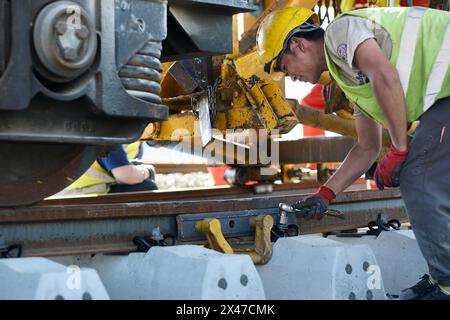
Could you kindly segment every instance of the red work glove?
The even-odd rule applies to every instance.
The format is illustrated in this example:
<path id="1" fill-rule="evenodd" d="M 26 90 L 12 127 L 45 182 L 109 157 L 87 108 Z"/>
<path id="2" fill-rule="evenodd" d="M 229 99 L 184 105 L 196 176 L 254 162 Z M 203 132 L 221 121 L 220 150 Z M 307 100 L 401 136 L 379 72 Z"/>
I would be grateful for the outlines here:
<path id="1" fill-rule="evenodd" d="M 398 187 L 400 180 L 400 172 L 402 165 L 406 159 L 410 150 L 408 149 L 405 151 L 400 152 L 391 144 L 390 150 L 382 160 L 378 164 L 374 175 L 374 179 L 378 188 L 382 191 L 386 187 Z"/>
<path id="2" fill-rule="evenodd" d="M 306 197 L 302 200 L 297 202 L 292 207 L 300 212 L 302 217 L 303 217 L 307 220 L 322 220 L 324 213 L 328 210 L 328 205 L 331 201 L 335 199 L 336 195 L 331 189 L 325 186 L 321 186 L 315 193 L 311 195 Z"/>

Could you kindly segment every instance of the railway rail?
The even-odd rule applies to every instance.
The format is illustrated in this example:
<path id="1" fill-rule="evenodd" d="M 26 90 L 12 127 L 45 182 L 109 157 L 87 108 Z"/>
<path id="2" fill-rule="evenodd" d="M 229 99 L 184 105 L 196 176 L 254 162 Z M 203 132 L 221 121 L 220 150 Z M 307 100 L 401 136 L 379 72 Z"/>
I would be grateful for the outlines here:
<path id="1" fill-rule="evenodd" d="M 252 187 L 226 187 L 166 192 L 146 192 L 103 196 L 87 198 L 45 200 L 32 206 L 0 209 L 0 237 L 7 245 L 18 244 L 23 248 L 22 255 L 46 257 L 103 253 L 127 253 L 137 250 L 131 239 L 138 235 L 150 235 L 154 228 L 159 227 L 162 233 L 174 235 L 178 244 L 205 243 L 204 236 L 195 232 L 194 223 L 199 220 L 213 217 L 220 220 L 223 234 L 232 243 L 251 239 L 254 232 L 249 226 L 249 218 L 266 213 L 277 217 L 279 202 L 292 203 L 315 189 L 317 182 L 305 182 L 298 184 L 274 185 L 272 193 L 255 194 Z M 387 214 L 390 219 L 397 219 L 402 222 L 407 222 L 407 216 L 399 191 L 395 189 L 385 191 L 371 190 L 362 190 L 362 185 L 355 185 L 350 190 L 339 195 L 331 207 L 346 213 L 345 220 L 327 217 L 320 221 L 306 221 L 298 218 L 301 234 L 321 233 L 353 229 L 367 226 L 369 222 L 375 220 L 379 212 Z"/>

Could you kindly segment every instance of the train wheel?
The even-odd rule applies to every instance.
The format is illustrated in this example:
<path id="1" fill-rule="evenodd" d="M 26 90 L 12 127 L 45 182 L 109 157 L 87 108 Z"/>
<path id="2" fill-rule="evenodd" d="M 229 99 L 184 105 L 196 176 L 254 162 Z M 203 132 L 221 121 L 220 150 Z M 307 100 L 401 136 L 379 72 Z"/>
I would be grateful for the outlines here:
<path id="1" fill-rule="evenodd" d="M 0 142 L 0 207 L 10 207 L 33 204 L 60 191 L 69 185 L 85 172 L 95 160 L 98 155 L 99 148 L 92 146 L 69 144 L 21 143 Z"/>

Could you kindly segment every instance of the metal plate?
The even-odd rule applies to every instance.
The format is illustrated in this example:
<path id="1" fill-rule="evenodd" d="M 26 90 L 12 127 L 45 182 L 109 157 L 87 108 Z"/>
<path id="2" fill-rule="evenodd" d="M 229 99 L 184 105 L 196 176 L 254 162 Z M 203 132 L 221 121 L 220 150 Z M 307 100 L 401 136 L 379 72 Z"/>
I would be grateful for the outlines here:
<path id="1" fill-rule="evenodd" d="M 196 222 L 206 219 L 214 218 L 220 220 L 222 232 L 225 237 L 231 237 L 248 236 L 252 234 L 249 219 L 253 217 L 264 214 L 269 214 L 273 216 L 275 223 L 276 223 L 279 210 L 276 207 L 263 210 L 249 210 L 233 212 L 223 212 L 200 214 L 189 214 L 177 216 L 178 238 L 181 241 L 188 241 L 204 239 L 204 235 L 195 231 L 195 226 Z"/>
<path id="2" fill-rule="evenodd" d="M 167 24 L 168 28 L 168 36 L 163 42 L 163 52 L 161 61 L 171 61 L 185 59 L 202 56 L 207 56 L 231 53 L 233 48 L 233 34 L 232 17 L 235 13 L 252 11 L 258 8 L 252 1 L 240 0 L 170 0 L 169 4 Z"/>
<path id="3" fill-rule="evenodd" d="M 65 102 L 57 101 L 40 96 L 33 100 L 29 108 L 23 111 L 0 111 L 0 140 L 7 141 L 45 142 L 60 143 L 93 144 L 111 145 L 112 144 L 124 144 L 133 142 L 139 139 L 148 121 L 144 119 L 128 118 L 108 118 L 95 114 L 92 110 L 94 107 L 93 101 L 85 97 L 72 101 Z"/>
<path id="4" fill-rule="evenodd" d="M 368 222 L 374 220 L 379 212 L 384 212 L 392 219 L 406 220 L 406 212 L 402 199 L 388 199 L 384 201 L 369 201 L 333 204 L 330 208 L 338 210 L 346 214 L 346 218 L 342 219 L 326 216 L 320 221 L 313 220 L 309 221 L 299 218 L 295 222 L 293 216 L 289 216 L 289 224 L 296 223 L 300 226 L 300 233 L 320 233 L 330 230 L 344 230 L 367 226 Z M 263 208 L 239 211 L 221 212 L 216 212 L 197 214 L 187 214 L 177 216 L 178 241 L 193 241 L 204 240 L 205 236 L 195 230 L 195 223 L 201 220 L 211 218 L 215 218 L 220 221 L 223 235 L 227 238 L 250 236 L 254 235 L 254 229 L 250 227 L 249 220 L 251 217 L 270 214 L 274 219 L 274 224 L 277 223 L 279 208 Z"/>
<path id="5" fill-rule="evenodd" d="M 242 12 L 246 12 L 256 10 L 258 9 L 258 6 L 254 4 L 254 0 L 169 0 L 169 5 L 174 3 L 183 4 L 187 4 L 192 6 L 208 8 L 213 8 L 228 12 L 234 14 Z"/>

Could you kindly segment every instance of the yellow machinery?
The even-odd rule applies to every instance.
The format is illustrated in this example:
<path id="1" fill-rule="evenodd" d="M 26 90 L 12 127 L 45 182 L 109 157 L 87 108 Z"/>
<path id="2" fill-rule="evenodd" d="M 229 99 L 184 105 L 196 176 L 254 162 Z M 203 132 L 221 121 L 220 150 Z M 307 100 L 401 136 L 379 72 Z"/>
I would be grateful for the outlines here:
<path id="1" fill-rule="evenodd" d="M 220 83 L 214 92 L 215 99 L 213 127 L 224 133 L 228 129 L 246 129 L 250 128 L 271 130 L 278 129 L 280 133 L 288 133 L 298 122 L 293 110 L 283 97 L 283 93 L 275 82 L 267 79 L 262 79 L 255 75 L 247 77 L 241 75 L 238 68 L 243 66 L 240 59 L 225 58 L 221 67 Z M 179 110 L 184 106 L 188 110 L 180 110 L 183 112 L 171 114 L 169 120 L 150 125 L 142 138 L 163 141 L 177 141 L 185 135 L 196 137 L 199 133 L 199 120 L 195 111 L 199 108 L 202 98 L 208 99 L 207 93 L 199 93 L 188 96 L 183 96 L 165 99 L 165 103 L 174 109 L 178 104 Z M 184 135 L 180 135 L 175 132 L 180 130 L 184 129 Z"/>
<path id="2" fill-rule="evenodd" d="M 284 98 L 284 79 L 278 82 L 268 79 L 268 75 L 263 72 L 262 62 L 254 49 L 257 29 L 262 19 L 273 10 L 288 6 L 303 6 L 312 8 L 318 1 L 312 0 L 274 0 L 261 3 L 264 10 L 259 16 L 245 15 L 243 20 L 244 30 L 242 37 L 238 42 L 237 29 L 237 16 L 234 17 L 235 37 L 234 54 L 202 60 L 198 59 L 191 62 L 177 62 L 163 65 L 162 82 L 161 80 L 163 104 L 169 106 L 170 114 L 167 121 L 152 123 L 145 130 L 142 139 L 163 142 L 174 142 L 185 151 L 200 150 L 202 155 L 207 157 L 214 153 L 214 164 L 249 165 L 254 166 L 246 169 L 247 175 L 257 180 L 276 180 L 287 175 L 273 170 L 265 175 L 253 174 L 261 167 L 268 167 L 269 164 L 261 159 L 261 139 L 267 136 L 273 149 L 273 139 L 291 131 L 299 123 L 339 133 L 346 136 L 356 136 L 353 120 L 352 107 L 341 91 L 334 83 L 327 73 L 323 74 L 320 81 L 327 89 L 327 103 L 326 114 L 300 105 L 295 101 L 289 101 Z M 250 159 L 251 153 L 258 153 L 257 160 Z M 330 2 L 329 5 L 337 8 L 337 3 Z M 209 79 L 209 86 L 204 85 Z"/>
<path id="3" fill-rule="evenodd" d="M 288 133 L 298 122 L 295 112 L 283 97 L 284 80 L 277 83 L 269 79 L 264 72 L 258 55 L 255 51 L 242 48 L 243 43 L 253 48 L 255 44 L 255 32 L 262 18 L 274 10 L 286 6 L 298 6 L 313 7 L 317 2 L 313 0 L 277 0 L 273 1 L 264 1 L 263 6 L 266 10 L 255 20 L 247 17 L 253 17 L 245 14 L 244 25 L 254 21 L 253 25 L 244 34 L 239 42 L 235 41 L 235 52 L 231 55 L 221 57 L 214 59 L 214 76 L 216 81 L 213 94 L 215 99 L 208 99 L 209 107 L 212 117 L 211 121 L 212 127 L 217 129 L 224 133 L 228 129 L 255 129 L 278 130 L 279 134 Z M 177 68 L 177 63 L 163 66 L 162 91 L 163 103 L 169 106 L 171 112 L 168 121 L 150 124 L 143 136 L 144 141 L 148 139 L 159 141 L 177 141 L 187 136 L 195 137 L 200 134 L 197 111 L 201 99 L 211 93 L 206 90 L 199 92 L 186 92 L 181 84 L 172 76 L 171 70 Z M 336 86 L 332 86 L 331 95 L 340 99 L 332 99 L 327 112 L 331 113 L 339 109 L 349 109 L 342 107 L 346 104 Z M 331 79 L 325 73 L 321 80 L 326 85 L 331 84 Z M 340 114 L 345 117 L 351 119 L 349 112 Z"/>

